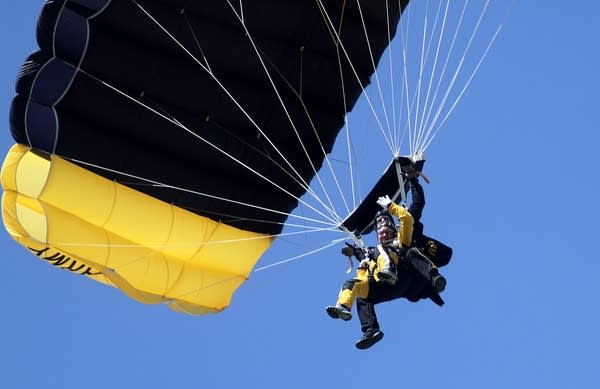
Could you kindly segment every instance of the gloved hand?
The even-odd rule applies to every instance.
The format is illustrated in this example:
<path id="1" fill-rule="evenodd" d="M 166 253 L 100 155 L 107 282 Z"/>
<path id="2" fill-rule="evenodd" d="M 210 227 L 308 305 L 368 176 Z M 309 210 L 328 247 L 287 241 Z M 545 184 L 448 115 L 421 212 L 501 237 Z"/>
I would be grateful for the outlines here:
<path id="1" fill-rule="evenodd" d="M 414 168 L 414 166 L 411 165 L 403 167 L 403 174 L 406 179 L 410 180 L 410 179 L 418 177 L 421 173 Z"/>
<path id="2" fill-rule="evenodd" d="M 357 249 L 356 251 L 355 249 L 355 255 L 357 259 L 357 260 L 361 261 L 368 257 L 367 256 L 365 250 L 361 249 Z"/>
<path id="3" fill-rule="evenodd" d="M 386 195 L 378 198 L 377 203 L 379 205 L 384 209 L 387 209 L 388 207 L 392 202 L 388 195 Z"/>
<path id="4" fill-rule="evenodd" d="M 355 255 L 356 251 L 355 247 L 347 243 L 346 242 L 346 246 L 342 248 L 341 252 L 343 256 L 351 257 Z"/>

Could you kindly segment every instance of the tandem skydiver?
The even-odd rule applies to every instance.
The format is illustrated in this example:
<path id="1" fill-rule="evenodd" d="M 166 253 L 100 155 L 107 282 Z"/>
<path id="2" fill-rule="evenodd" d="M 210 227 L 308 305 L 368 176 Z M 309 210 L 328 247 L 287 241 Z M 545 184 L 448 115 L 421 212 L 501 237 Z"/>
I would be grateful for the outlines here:
<path id="1" fill-rule="evenodd" d="M 420 220 L 425 203 L 423 190 L 418 180 L 419 172 L 414 170 L 405 175 L 410 184 L 412 201 L 408 209 L 392 202 L 388 196 L 380 197 L 376 202 L 383 208 L 376 215 L 374 221 L 379 245 L 364 250 L 351 246 L 344 247 L 341 253 L 347 256 L 355 256 L 360 262 L 356 276 L 352 279 L 344 282 L 336 305 L 327 307 L 327 312 L 332 318 L 351 319 L 351 308 L 355 299 L 363 333 L 362 338 L 357 341 L 356 348 L 367 349 L 383 338 L 383 333 L 379 327 L 374 306 L 375 304 L 403 297 L 415 302 L 422 298 L 430 298 L 440 306 L 444 303 L 439 294 L 445 289 L 446 281 L 437 268 L 448 263 L 452 254 L 452 249 L 440 242 L 423 234 L 423 226 Z M 394 221 L 393 216 L 398 217 L 398 229 Z"/>

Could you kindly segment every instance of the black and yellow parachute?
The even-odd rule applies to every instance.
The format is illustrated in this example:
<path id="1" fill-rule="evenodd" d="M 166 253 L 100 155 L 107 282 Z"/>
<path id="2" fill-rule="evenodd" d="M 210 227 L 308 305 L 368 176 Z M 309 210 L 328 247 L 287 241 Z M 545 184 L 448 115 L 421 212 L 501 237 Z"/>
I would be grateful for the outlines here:
<path id="1" fill-rule="evenodd" d="M 64 0 L 45 2 L 36 29 L 40 50 L 30 55 L 20 71 L 10 114 L 10 128 L 16 143 L 7 154 L 2 170 L 3 220 L 10 235 L 33 254 L 48 263 L 116 287 L 139 301 L 153 303 L 165 302 L 175 310 L 198 314 L 223 310 L 283 226 L 332 147 L 346 115 L 369 82 L 374 67 L 394 35 L 402 10 L 409 1 L 357 0 L 308 1 L 254 0 L 250 2 L 166 0 Z"/>

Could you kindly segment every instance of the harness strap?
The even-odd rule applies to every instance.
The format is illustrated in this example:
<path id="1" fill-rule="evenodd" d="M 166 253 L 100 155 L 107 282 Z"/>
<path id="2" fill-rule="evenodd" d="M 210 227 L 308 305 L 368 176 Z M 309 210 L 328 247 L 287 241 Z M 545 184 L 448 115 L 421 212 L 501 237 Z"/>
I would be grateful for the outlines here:
<path id="1" fill-rule="evenodd" d="M 398 197 L 399 196 L 400 196 L 402 205 L 405 205 L 407 196 L 405 190 L 405 183 L 404 178 L 402 172 L 402 168 L 399 161 L 396 160 L 395 163 L 396 171 L 398 179 L 399 187 L 395 194 L 393 195 L 391 199 L 395 202 Z"/>

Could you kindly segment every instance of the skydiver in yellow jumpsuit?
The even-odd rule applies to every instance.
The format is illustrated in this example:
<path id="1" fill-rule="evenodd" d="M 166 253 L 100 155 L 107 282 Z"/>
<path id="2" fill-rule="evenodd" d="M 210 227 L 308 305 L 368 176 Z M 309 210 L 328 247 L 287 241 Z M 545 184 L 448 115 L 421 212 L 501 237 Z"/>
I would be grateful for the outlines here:
<path id="1" fill-rule="evenodd" d="M 446 283 L 445 278 L 439 274 L 435 265 L 427 257 L 413 255 L 409 251 L 413 238 L 413 217 L 407 209 L 392 202 L 387 195 L 379 198 L 377 202 L 383 209 L 375 217 L 375 226 L 379 245 L 368 252 L 368 258 L 362 259 L 356 275 L 353 279 L 344 282 L 335 306 L 328 306 L 326 310 L 330 317 L 347 321 L 352 318 L 351 309 L 353 304 L 356 299 L 376 301 L 393 294 L 399 296 L 398 290 L 394 290 L 398 271 L 418 273 L 430 282 L 436 293 L 443 291 Z M 383 337 L 383 333 L 379 331 L 374 331 L 367 339 L 369 346 Z M 392 215 L 398 218 L 398 229 L 396 229 Z"/>
<path id="2" fill-rule="evenodd" d="M 361 261 L 355 277 L 344 282 L 338 297 L 337 306 L 328 306 L 326 311 L 333 318 L 340 318 L 344 320 L 350 320 L 352 316 L 350 310 L 356 298 L 367 298 L 376 294 L 381 284 L 392 285 L 396 282 L 396 270 L 403 254 L 409 247 L 412 240 L 413 224 L 413 218 L 407 209 L 392 202 L 387 195 L 379 198 L 377 202 L 384 209 L 375 216 L 375 226 L 377 235 L 378 245 L 372 258 L 366 258 Z M 397 230 L 392 216 L 398 217 L 398 228 Z M 370 276 L 375 282 L 370 283 Z"/>
<path id="3" fill-rule="evenodd" d="M 355 303 L 363 335 L 355 344 L 358 349 L 367 349 L 382 339 L 383 333 L 380 329 L 375 309 L 376 304 L 400 298 L 405 298 L 413 303 L 423 299 L 430 299 L 438 306 L 445 304 L 439 293 L 445 289 L 445 278 L 439 274 L 438 267 L 447 265 L 452 256 L 452 248 L 434 238 L 428 236 L 423 233 L 424 227 L 420 219 L 425 205 L 424 191 L 418 180 L 418 176 L 408 177 L 412 201 L 408 210 L 414 220 L 411 248 L 404 255 L 404 267 L 399 267 L 397 275 L 397 282 L 386 290 L 380 286 L 381 291 L 367 299 L 357 298 Z M 356 256 L 356 248 L 352 246 L 344 247 L 342 254 L 346 256 Z M 410 266 L 409 271 L 405 271 L 406 265 Z"/>

